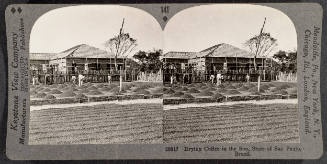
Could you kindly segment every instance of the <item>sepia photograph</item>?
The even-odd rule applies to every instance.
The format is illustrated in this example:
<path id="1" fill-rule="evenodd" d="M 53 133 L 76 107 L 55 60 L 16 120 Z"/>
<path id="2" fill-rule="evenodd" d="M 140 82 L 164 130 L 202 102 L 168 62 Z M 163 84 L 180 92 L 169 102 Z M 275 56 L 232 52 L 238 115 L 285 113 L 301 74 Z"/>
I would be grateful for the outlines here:
<path id="1" fill-rule="evenodd" d="M 3 64 L 7 69 L 6 98 L 7 124 L 5 145 L 7 158 L 14 160 L 71 160 L 180 159 L 283 159 L 320 159 L 323 153 L 324 116 L 321 112 L 323 107 L 323 90 L 320 83 L 323 79 L 322 53 L 324 52 L 323 9 L 319 3 L 147 3 L 141 4 L 136 2 L 125 4 L 13 4 L 6 7 L 5 18 L 7 61 Z"/>
<path id="2" fill-rule="evenodd" d="M 204 5 L 183 10 L 171 18 L 163 30 L 152 16 L 141 10 L 129 7 L 110 6 L 78 6 L 61 8 L 48 12 L 38 19 L 32 29 L 30 43 L 30 117 L 29 144 L 99 144 L 122 143 L 257 143 L 266 142 L 299 143 L 299 130 L 297 90 L 297 39 L 294 25 L 286 15 L 276 9 L 255 5 Z"/>
<path id="3" fill-rule="evenodd" d="M 94 6 L 87 5 L 79 6 L 65 7 L 49 11 L 40 17 L 33 26 L 30 39 L 30 106 L 29 145 L 48 144 L 98 144 L 121 143 L 162 143 L 162 78 L 160 57 L 162 53 L 162 30 L 156 20 L 149 14 L 139 9 L 116 5 L 110 5 Z"/>
<path id="4" fill-rule="evenodd" d="M 299 130 L 297 88 L 297 37 L 295 28 L 291 20 L 283 13 L 275 9 L 258 5 L 234 4 L 220 4 L 218 5 L 206 5 L 189 8 L 178 13 L 170 19 L 165 28 L 165 40 L 164 53 L 162 57 L 163 65 L 164 100 L 163 133 L 163 143 L 169 143 L 300 143 Z"/>

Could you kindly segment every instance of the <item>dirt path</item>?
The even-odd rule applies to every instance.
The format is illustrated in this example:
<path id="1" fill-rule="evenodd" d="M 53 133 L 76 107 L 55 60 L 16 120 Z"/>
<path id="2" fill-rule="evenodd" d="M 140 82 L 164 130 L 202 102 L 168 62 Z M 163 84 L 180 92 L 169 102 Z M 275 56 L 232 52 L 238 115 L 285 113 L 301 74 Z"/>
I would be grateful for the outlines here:
<path id="1" fill-rule="evenodd" d="M 164 110 L 169 110 L 173 109 L 186 108 L 201 107 L 220 106 L 232 105 L 243 104 L 255 104 L 259 105 L 272 104 L 284 104 L 282 103 L 291 104 L 296 104 L 298 103 L 298 99 L 275 99 L 271 100 L 258 100 L 240 101 L 223 102 L 217 103 L 202 103 L 198 104 L 194 103 L 186 104 L 168 105 L 164 105 Z"/>
<path id="2" fill-rule="evenodd" d="M 92 106 L 99 105 L 103 105 L 108 104 L 106 105 L 115 104 L 119 105 L 136 104 L 145 104 L 149 103 L 151 104 L 155 103 L 162 104 L 162 99 L 136 99 L 134 100 L 126 100 L 118 101 L 120 100 L 109 101 L 93 102 L 81 103 L 63 104 L 53 104 L 34 106 L 30 106 L 30 111 L 47 109 L 51 108 L 62 109 L 60 108 L 64 108 L 77 109 L 74 107 Z"/>

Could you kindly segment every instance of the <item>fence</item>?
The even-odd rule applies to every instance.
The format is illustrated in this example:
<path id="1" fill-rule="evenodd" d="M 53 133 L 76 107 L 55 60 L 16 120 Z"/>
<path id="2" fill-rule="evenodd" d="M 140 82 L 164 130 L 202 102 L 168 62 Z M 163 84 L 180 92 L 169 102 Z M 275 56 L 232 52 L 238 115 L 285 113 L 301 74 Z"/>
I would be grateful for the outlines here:
<path id="1" fill-rule="evenodd" d="M 161 71 L 156 72 L 158 73 L 154 73 L 140 72 L 137 76 L 137 81 L 155 82 L 162 82 L 163 80 Z"/>
<path id="2" fill-rule="evenodd" d="M 277 81 L 286 82 L 297 82 L 297 73 L 287 73 L 279 72 L 279 73 L 276 77 Z"/>
<path id="3" fill-rule="evenodd" d="M 84 76 L 84 82 L 101 83 L 108 82 L 109 76 L 111 76 L 111 81 L 119 81 L 119 77 L 122 76 L 124 81 L 134 81 L 137 79 L 137 75 L 133 72 L 119 71 L 110 71 L 112 72 L 104 71 L 89 71 L 87 72 L 81 72 Z M 62 73 L 55 72 L 55 73 L 30 72 L 30 82 L 33 82 L 32 78 L 34 77 L 36 78 L 38 83 L 49 84 L 60 84 L 73 81 L 73 77 L 75 76 L 77 82 L 78 74 L 77 72 L 70 72 L 66 74 Z"/>
<path id="4" fill-rule="evenodd" d="M 250 77 L 250 81 L 257 81 L 259 74 L 260 76 L 262 81 L 270 81 L 277 80 L 277 72 L 269 70 L 264 70 L 266 71 L 260 70 L 221 70 L 220 72 L 216 71 L 194 71 L 188 72 L 178 71 L 174 72 L 170 70 L 165 70 L 163 75 L 163 79 L 165 83 L 170 83 L 171 79 L 171 75 L 172 76 L 177 80 L 174 81 L 181 83 L 193 83 L 209 81 L 211 75 L 215 75 L 216 76 L 219 72 L 222 76 L 224 81 L 246 81 L 246 76 L 249 75 Z"/>

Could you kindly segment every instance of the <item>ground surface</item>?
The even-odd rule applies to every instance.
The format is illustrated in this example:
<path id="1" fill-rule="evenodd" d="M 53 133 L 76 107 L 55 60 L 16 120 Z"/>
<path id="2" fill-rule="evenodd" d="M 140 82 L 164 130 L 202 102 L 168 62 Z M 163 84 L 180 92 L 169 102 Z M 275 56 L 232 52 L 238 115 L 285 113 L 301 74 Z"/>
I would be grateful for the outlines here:
<path id="1" fill-rule="evenodd" d="M 71 83 L 64 84 L 60 84 L 46 85 L 42 84 L 34 86 L 30 86 L 30 96 L 31 100 L 46 99 L 62 99 L 74 97 L 77 98 L 94 97 L 107 95 L 109 96 L 121 94 L 119 95 L 126 95 L 141 94 L 145 95 L 158 94 L 162 94 L 162 87 L 163 89 L 162 83 L 156 82 L 124 82 L 121 93 L 119 90 L 119 82 L 109 84 L 107 83 L 86 83 L 81 86 L 76 85 Z"/>
<path id="2" fill-rule="evenodd" d="M 167 85 L 163 88 L 164 98 L 166 99 L 171 98 L 175 99 L 176 98 L 185 98 L 210 97 L 218 97 L 222 95 L 224 96 L 235 95 L 246 95 L 275 94 L 279 94 L 286 95 L 297 94 L 297 84 L 293 82 L 262 82 L 260 86 L 260 90 L 258 93 L 257 83 L 240 83 L 232 82 L 234 83 L 224 82 L 221 86 L 216 86 L 215 84 L 207 83 L 196 83 L 181 85 Z"/>
<path id="3" fill-rule="evenodd" d="M 147 104 L 138 104 L 120 105 L 114 104 L 98 105 L 91 107 L 88 106 L 59 109 L 54 108 L 50 109 L 36 110 L 30 112 L 30 123 L 29 144 L 95 144 L 118 143 L 162 143 L 162 104 Z"/>
<path id="4" fill-rule="evenodd" d="M 238 105 L 222 106 L 183 108 L 164 111 L 163 125 L 164 135 L 163 139 L 164 143 L 205 143 L 228 142 L 237 142 L 241 143 L 254 142 L 299 142 L 298 125 L 298 113 L 297 104 L 273 104 L 265 105 L 243 104 Z"/>
<path id="5" fill-rule="evenodd" d="M 247 104 L 182 108 L 163 110 L 163 104 L 152 103 L 127 104 L 123 105 L 115 104 L 111 104 L 88 106 L 79 106 L 59 108 L 54 105 L 48 109 L 36 110 L 30 112 L 30 125 L 29 144 L 98 144 L 121 143 L 192 143 L 247 142 L 299 142 L 298 125 L 298 110 L 296 104 L 269 104 L 263 105 Z M 208 97 L 216 97 L 230 95 L 273 94 L 297 94 L 296 83 L 274 82 L 266 82 L 262 83 L 260 92 L 258 92 L 256 83 L 225 83 L 218 87 L 214 84 L 208 83 L 200 83 L 185 85 L 162 86 L 162 83 L 155 83 L 133 82 L 133 83 L 123 83 L 123 91 L 119 93 L 119 88 L 117 83 L 109 84 L 93 84 L 89 83 L 79 87 L 72 84 L 39 85 L 30 87 L 31 99 L 63 99 L 67 97 L 83 97 L 124 94 L 126 95 L 135 94 L 164 94 L 164 98 L 185 98 Z"/>
<path id="6" fill-rule="evenodd" d="M 184 108 L 165 110 L 164 111 L 161 104 L 131 104 L 127 105 L 107 104 L 102 105 L 74 107 L 60 109 L 56 108 L 31 111 L 29 144 L 97 144 L 120 143 L 211 143 L 234 142 L 286 142 L 288 143 L 299 142 L 298 125 L 298 113 L 297 104 L 283 104 L 270 104 L 266 105 L 242 104 Z"/>

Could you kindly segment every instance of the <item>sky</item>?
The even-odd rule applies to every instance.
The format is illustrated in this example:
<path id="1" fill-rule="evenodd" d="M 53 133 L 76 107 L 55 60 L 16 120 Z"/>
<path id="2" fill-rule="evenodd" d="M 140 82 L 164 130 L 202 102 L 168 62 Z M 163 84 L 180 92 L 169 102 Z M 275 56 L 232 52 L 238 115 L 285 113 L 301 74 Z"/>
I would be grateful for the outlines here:
<path id="1" fill-rule="evenodd" d="M 61 52 L 74 46 L 81 44 L 86 44 L 105 50 L 104 42 L 117 35 L 118 35 L 122 22 L 123 18 L 125 18 L 124 28 L 124 32 L 130 33 L 131 37 L 137 39 L 138 46 L 136 47 L 135 51 L 142 50 L 146 51 L 156 49 L 162 49 L 162 36 L 163 34 L 160 26 L 153 16 L 142 10 L 130 7 L 109 5 L 88 5 L 86 6 L 75 6 L 56 9 L 49 12 L 40 17 L 33 26 L 30 38 L 30 52 L 55 53 Z"/>
<path id="2" fill-rule="evenodd" d="M 258 35 L 263 24 L 265 16 L 267 20 L 265 25 L 264 32 L 269 32 L 271 36 L 277 39 L 278 45 L 275 49 L 275 51 L 282 50 L 289 51 L 296 50 L 297 46 L 297 37 L 294 25 L 290 19 L 284 14 L 278 10 L 268 7 L 256 5 L 238 4 L 239 5 L 223 4 L 217 5 L 208 5 L 190 8 L 182 11 L 170 19 L 165 28 L 164 35 L 164 51 L 193 51 L 197 52 L 205 49 L 220 43 L 227 43 L 243 49 L 247 49 L 244 45 L 245 41 L 254 36 Z"/>
<path id="3" fill-rule="evenodd" d="M 270 33 L 273 37 L 277 39 L 278 45 L 274 51 L 282 50 L 289 51 L 296 50 L 297 46 L 297 41 L 295 27 L 289 18 L 284 14 L 278 10 L 271 8 L 257 5 L 239 4 L 218 4 L 216 5 L 204 5 L 183 10 L 171 18 L 163 31 L 154 17 L 142 10 L 130 7 L 109 5 L 94 5 L 66 7 L 53 10 L 40 17 L 34 24 L 30 38 L 30 52 L 41 52 L 58 53 L 79 44 L 87 44 L 101 49 L 105 49 L 104 42 L 109 39 L 118 34 L 123 18 L 125 19 L 124 31 L 130 33 L 133 38 L 137 39 L 138 45 L 133 53 L 139 50 L 147 51 L 155 49 L 163 49 L 164 52 L 173 51 L 184 51 L 197 52 L 220 43 L 227 43 L 243 49 L 248 49 L 244 46 L 244 42 L 248 39 L 259 33 L 265 17 L 267 20 L 264 31 Z"/>

